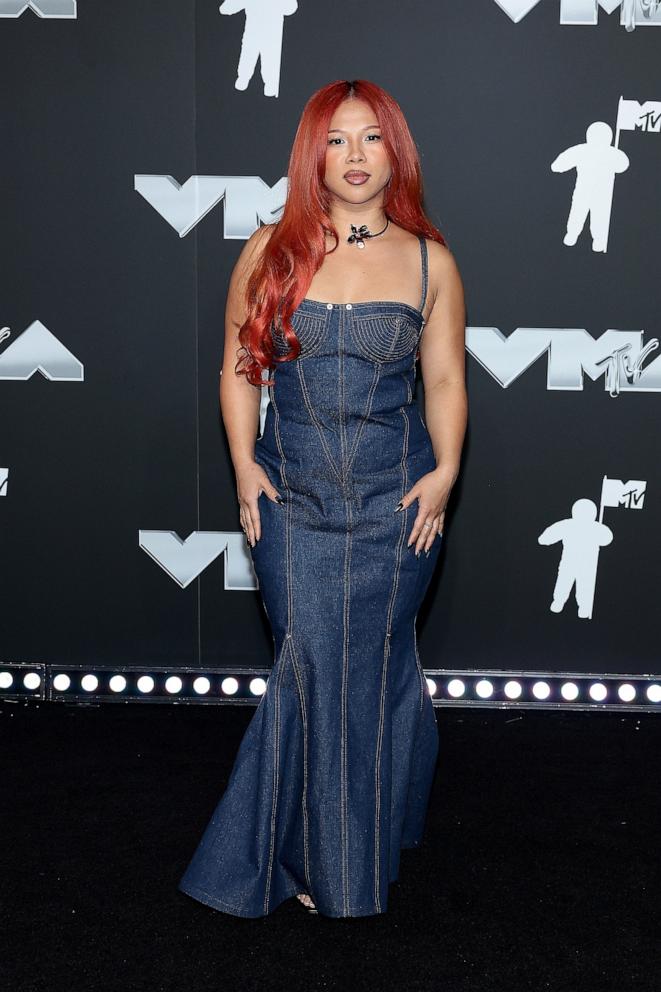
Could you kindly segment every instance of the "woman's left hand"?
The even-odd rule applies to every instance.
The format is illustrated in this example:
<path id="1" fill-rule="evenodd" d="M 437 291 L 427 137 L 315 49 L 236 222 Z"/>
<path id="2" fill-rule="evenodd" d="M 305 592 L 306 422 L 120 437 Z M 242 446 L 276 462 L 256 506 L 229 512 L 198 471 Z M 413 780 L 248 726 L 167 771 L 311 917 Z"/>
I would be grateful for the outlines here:
<path id="1" fill-rule="evenodd" d="M 418 498 L 418 512 L 409 536 L 407 547 L 416 542 L 415 552 L 418 556 L 423 549 L 426 553 L 431 547 L 437 535 L 443 533 L 445 509 L 453 483 L 453 477 L 437 468 L 421 477 L 404 496 L 398 505 L 398 510 L 404 509 Z"/>

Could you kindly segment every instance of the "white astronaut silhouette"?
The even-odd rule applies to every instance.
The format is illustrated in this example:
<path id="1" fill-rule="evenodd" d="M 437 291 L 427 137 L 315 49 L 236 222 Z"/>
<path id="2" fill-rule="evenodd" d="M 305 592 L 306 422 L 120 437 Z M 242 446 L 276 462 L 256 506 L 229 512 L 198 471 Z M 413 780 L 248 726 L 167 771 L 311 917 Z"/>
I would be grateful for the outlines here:
<path id="1" fill-rule="evenodd" d="M 577 175 L 567 222 L 564 244 L 570 246 L 575 245 L 583 229 L 586 218 L 590 214 L 590 231 L 593 239 L 592 246 L 594 252 L 605 252 L 609 227 L 615 175 L 626 171 L 630 163 L 627 154 L 612 144 L 613 131 L 609 124 L 603 121 L 595 121 L 586 129 L 586 142 L 570 147 L 559 154 L 551 164 L 552 171 L 560 173 L 575 167 Z"/>
<path id="2" fill-rule="evenodd" d="M 298 7 L 297 0 L 224 0 L 219 9 L 221 14 L 231 15 L 244 10 L 246 16 L 237 73 L 235 88 L 241 90 L 247 89 L 255 69 L 258 57 L 260 58 L 260 67 L 265 96 L 277 96 L 279 91 L 279 81 L 282 47 L 283 21 L 284 17 L 295 13 Z"/>
<path id="3" fill-rule="evenodd" d="M 551 524 L 537 537 L 540 545 L 549 545 L 562 541 L 563 546 L 550 610 L 557 613 L 562 611 L 574 585 L 579 618 L 591 618 L 594 598 L 599 550 L 613 541 L 613 532 L 608 526 L 597 521 L 597 506 L 592 500 L 583 498 L 575 501 L 572 507 L 572 516 Z"/>

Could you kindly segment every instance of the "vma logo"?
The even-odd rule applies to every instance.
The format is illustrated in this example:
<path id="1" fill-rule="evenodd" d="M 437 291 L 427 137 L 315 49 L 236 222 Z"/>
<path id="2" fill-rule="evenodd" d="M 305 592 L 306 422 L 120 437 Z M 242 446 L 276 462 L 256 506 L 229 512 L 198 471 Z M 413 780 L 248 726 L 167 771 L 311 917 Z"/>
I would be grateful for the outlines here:
<path id="1" fill-rule="evenodd" d="M 282 177 L 273 187 L 269 187 L 259 176 L 190 176 L 182 186 L 171 175 L 135 175 L 134 188 L 183 239 L 219 202 L 224 201 L 224 238 L 245 240 L 254 232 L 261 222 L 271 223 L 277 218 L 273 216 L 283 209 L 287 190 L 287 177 Z"/>
<path id="2" fill-rule="evenodd" d="M 225 554 L 224 585 L 225 590 L 250 591 L 260 587 L 252 565 L 252 559 L 248 550 L 245 535 L 234 532 L 193 532 L 183 541 L 175 531 L 140 530 L 138 539 L 139 547 L 148 554 L 165 573 L 183 589 L 199 576 L 221 554 Z"/>
<path id="3" fill-rule="evenodd" d="M 637 26 L 656 26 L 661 24 L 661 0 L 560 0 L 560 25 L 580 25 L 589 26 L 598 24 L 599 8 L 609 15 L 620 7 L 620 24 L 630 32 Z M 510 18 L 515 24 L 525 18 L 542 0 L 494 0 L 498 5 Z"/>
<path id="4" fill-rule="evenodd" d="M 659 338 L 653 338 L 643 347 L 643 331 L 622 331 L 609 329 L 596 340 L 584 329 L 558 328 L 517 328 L 507 339 L 498 328 L 466 327 L 466 349 L 504 389 L 512 384 L 540 357 L 547 355 L 547 390 L 583 390 L 584 373 L 594 381 L 603 376 L 605 389 L 613 397 L 625 392 L 661 392 L 661 362 L 658 358 L 643 368 L 643 363 L 649 354 L 659 346 Z"/>
<path id="5" fill-rule="evenodd" d="M 41 321 L 36 320 L 0 353 L 0 380 L 28 380 L 38 371 L 48 380 L 82 382 L 84 378 L 84 370 L 83 365 L 72 352 L 63 345 Z M 0 330 L 0 342 L 9 337 L 11 332 L 7 326 Z"/>

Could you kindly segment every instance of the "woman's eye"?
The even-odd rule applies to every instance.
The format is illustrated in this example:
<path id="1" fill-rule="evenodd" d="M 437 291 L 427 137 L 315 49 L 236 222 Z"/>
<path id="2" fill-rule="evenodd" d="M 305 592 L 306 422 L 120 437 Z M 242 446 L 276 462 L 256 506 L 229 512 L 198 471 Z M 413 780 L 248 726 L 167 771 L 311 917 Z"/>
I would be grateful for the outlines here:
<path id="1" fill-rule="evenodd" d="M 328 143 L 332 145 L 333 143 L 338 142 L 344 140 L 340 137 L 336 138 L 330 139 Z M 381 136 L 376 134 L 371 134 L 366 136 L 369 138 L 376 138 L 377 140 L 381 140 Z"/>

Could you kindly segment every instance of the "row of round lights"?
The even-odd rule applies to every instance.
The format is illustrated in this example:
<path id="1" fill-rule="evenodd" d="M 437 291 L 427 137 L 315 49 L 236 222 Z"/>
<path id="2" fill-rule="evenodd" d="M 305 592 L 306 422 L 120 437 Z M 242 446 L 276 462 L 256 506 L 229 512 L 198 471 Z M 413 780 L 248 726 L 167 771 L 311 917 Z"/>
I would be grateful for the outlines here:
<path id="1" fill-rule="evenodd" d="M 40 687 L 42 680 L 40 674 L 34 671 L 27 671 L 21 680 L 24 688 L 32 691 L 36 690 Z M 14 677 L 10 671 L 0 671 L 0 690 L 10 690 L 14 685 Z"/>
<path id="2" fill-rule="evenodd" d="M 603 703 L 612 698 L 608 685 L 601 681 L 588 682 L 567 680 L 560 684 L 559 695 L 562 701 L 569 703 L 575 702 L 581 695 L 581 686 L 587 685 L 587 698 L 594 703 Z M 447 694 L 450 699 L 463 699 L 473 692 L 478 698 L 486 700 L 493 699 L 499 691 L 491 679 L 481 678 L 471 687 L 463 678 L 453 677 L 447 682 Z M 530 695 L 540 702 L 548 701 L 554 694 L 554 685 L 547 680 L 539 679 L 530 685 Z M 521 699 L 524 693 L 524 684 L 516 679 L 508 679 L 501 690 L 507 699 L 514 701 Z M 632 703 L 638 698 L 638 689 L 630 682 L 622 682 L 616 689 L 617 698 L 623 703 Z M 171 695 L 181 694 L 184 686 L 183 679 L 178 675 L 170 675 L 164 680 L 165 691 Z M 136 686 L 141 694 L 147 695 L 155 691 L 156 682 L 153 676 L 145 674 L 137 677 Z M 646 685 L 644 693 L 645 701 L 654 704 L 661 703 L 661 683 L 651 682 Z M 100 684 L 99 677 L 93 673 L 85 673 L 80 680 L 81 689 L 87 693 L 97 692 Z M 21 680 L 24 689 L 36 691 L 41 686 L 41 675 L 35 671 L 26 671 Z M 230 697 L 238 693 L 240 686 L 238 679 L 232 676 L 222 678 L 220 685 L 222 694 Z M 196 676 L 192 683 L 193 691 L 200 696 L 208 695 L 213 687 L 207 676 Z M 68 692 L 72 685 L 72 679 L 67 673 L 59 672 L 53 678 L 53 687 L 58 692 Z M 128 687 L 127 678 L 121 674 L 113 674 L 109 680 L 108 685 L 112 693 L 123 693 Z M 250 693 L 256 697 L 263 695 L 266 689 L 266 679 L 254 676 L 249 683 Z M 9 671 L 0 669 L 0 691 L 11 689 L 14 685 L 14 675 Z M 432 677 L 425 677 L 431 698 L 439 698 L 439 685 Z"/>
<path id="3" fill-rule="evenodd" d="M 601 703 L 609 700 L 609 688 L 602 680 L 588 683 L 587 695 L 592 702 Z M 547 701 L 553 694 L 553 685 L 544 679 L 533 682 L 529 692 L 533 698 L 541 702 Z M 498 691 L 491 679 L 481 678 L 474 684 L 474 692 L 481 699 L 487 700 L 494 697 Z M 563 701 L 570 703 L 579 699 L 581 692 L 578 683 L 568 680 L 560 684 L 559 694 Z M 447 692 L 451 699 L 461 699 L 467 695 L 467 686 L 464 680 L 459 678 L 451 678 L 447 685 Z M 515 701 L 522 697 L 524 690 L 523 684 L 514 678 L 504 683 L 502 691 L 506 698 Z M 638 693 L 636 687 L 627 681 L 617 686 L 617 697 L 623 703 L 630 703 L 637 699 Z M 645 692 L 646 701 L 655 704 L 661 702 L 661 683 L 648 683 Z M 431 697 L 436 694 L 438 687 L 434 680 L 427 676 L 427 683 Z M 586 679 L 580 682 L 585 685 Z"/>
<path id="4" fill-rule="evenodd" d="M 177 675 L 170 675 L 165 679 L 164 686 L 167 693 L 174 695 L 181 693 L 184 686 L 182 678 Z M 139 692 L 146 695 L 153 692 L 156 687 L 155 679 L 150 675 L 141 675 L 136 681 L 136 686 Z M 115 674 L 109 679 L 108 686 L 113 693 L 122 693 L 128 688 L 128 682 L 125 676 L 121 674 Z M 212 687 L 210 679 L 205 676 L 197 676 L 192 683 L 194 692 L 199 695 L 205 695 L 209 693 Z M 80 685 L 84 692 L 96 692 L 99 687 L 99 678 L 91 672 L 81 678 Z M 225 677 L 221 682 L 220 687 L 223 694 L 229 696 L 235 695 L 240 688 L 239 681 L 233 677 Z M 53 685 L 57 692 L 67 692 L 71 686 L 70 676 L 65 673 L 60 673 L 53 678 Z M 266 689 L 266 681 L 260 677 L 250 679 L 249 688 L 251 693 L 255 696 L 263 695 Z"/>

